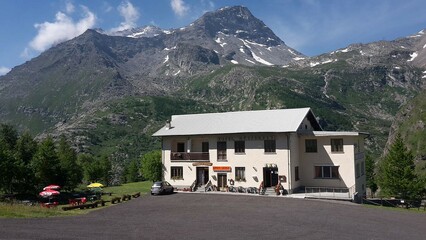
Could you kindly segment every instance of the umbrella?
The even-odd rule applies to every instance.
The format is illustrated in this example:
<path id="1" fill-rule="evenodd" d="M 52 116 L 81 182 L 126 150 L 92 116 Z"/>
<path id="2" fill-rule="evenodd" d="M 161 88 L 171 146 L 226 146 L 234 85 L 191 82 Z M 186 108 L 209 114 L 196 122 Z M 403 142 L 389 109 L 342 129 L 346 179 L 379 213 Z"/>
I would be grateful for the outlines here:
<path id="1" fill-rule="evenodd" d="M 100 183 L 92 183 L 86 187 L 91 188 L 99 188 L 104 187 L 104 185 Z"/>
<path id="2" fill-rule="evenodd" d="M 43 197 L 49 197 L 57 195 L 61 194 L 59 193 L 61 192 L 54 190 L 50 189 L 46 189 L 48 190 L 45 190 L 39 193 L 40 196 Z"/>
<path id="3" fill-rule="evenodd" d="M 49 185 L 43 188 L 43 190 L 59 190 L 61 187 L 58 185 L 50 184 L 52 185 Z"/>

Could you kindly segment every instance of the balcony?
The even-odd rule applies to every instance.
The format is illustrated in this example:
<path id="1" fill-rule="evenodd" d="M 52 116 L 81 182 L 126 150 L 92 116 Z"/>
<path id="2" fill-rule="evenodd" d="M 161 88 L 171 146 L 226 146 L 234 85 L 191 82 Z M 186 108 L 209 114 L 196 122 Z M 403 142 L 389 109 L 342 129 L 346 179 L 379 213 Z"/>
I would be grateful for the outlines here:
<path id="1" fill-rule="evenodd" d="M 171 153 L 170 157 L 171 161 L 209 161 L 209 153 L 207 152 L 189 152 L 191 153 L 183 152 L 171 152 Z"/>

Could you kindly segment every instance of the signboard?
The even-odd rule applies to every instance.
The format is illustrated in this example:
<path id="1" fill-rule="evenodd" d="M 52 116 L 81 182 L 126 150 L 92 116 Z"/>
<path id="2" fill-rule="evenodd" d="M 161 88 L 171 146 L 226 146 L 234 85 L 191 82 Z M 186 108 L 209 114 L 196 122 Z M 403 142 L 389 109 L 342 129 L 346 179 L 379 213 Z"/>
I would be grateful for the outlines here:
<path id="1" fill-rule="evenodd" d="M 210 166 L 213 164 L 210 162 L 196 162 L 191 165 L 195 166 Z"/>
<path id="2" fill-rule="evenodd" d="M 213 166 L 213 171 L 216 172 L 231 172 L 231 167 L 229 166 Z"/>

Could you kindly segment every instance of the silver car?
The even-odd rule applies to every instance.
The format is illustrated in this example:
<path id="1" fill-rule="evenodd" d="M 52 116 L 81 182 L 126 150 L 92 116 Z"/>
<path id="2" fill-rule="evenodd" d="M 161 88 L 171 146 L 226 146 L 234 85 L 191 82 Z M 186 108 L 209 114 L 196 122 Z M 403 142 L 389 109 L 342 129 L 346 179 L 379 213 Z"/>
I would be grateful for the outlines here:
<path id="1" fill-rule="evenodd" d="M 154 183 L 151 188 L 151 195 L 155 195 L 162 194 L 170 193 L 170 194 L 174 192 L 174 187 L 171 185 L 166 181 L 157 181 L 159 182 L 154 182 Z"/>

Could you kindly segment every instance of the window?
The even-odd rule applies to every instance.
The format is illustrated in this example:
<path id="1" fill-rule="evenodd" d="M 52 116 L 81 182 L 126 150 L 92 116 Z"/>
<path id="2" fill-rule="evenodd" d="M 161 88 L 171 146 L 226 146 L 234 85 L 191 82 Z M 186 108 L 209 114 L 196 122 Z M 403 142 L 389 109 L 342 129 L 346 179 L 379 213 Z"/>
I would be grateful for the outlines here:
<path id="1" fill-rule="evenodd" d="M 203 153 L 208 152 L 209 152 L 209 142 L 202 142 L 202 151 Z"/>
<path id="2" fill-rule="evenodd" d="M 275 153 L 276 151 L 276 141 L 274 140 L 264 140 L 264 152 L 267 153 Z"/>
<path id="3" fill-rule="evenodd" d="M 317 152 L 317 140 L 315 139 L 306 139 L 305 142 L 305 150 L 308 154 L 309 153 Z"/>
<path id="4" fill-rule="evenodd" d="M 300 180 L 299 175 L 299 168 L 297 165 L 295 168 L 295 181 L 296 181 Z"/>
<path id="5" fill-rule="evenodd" d="M 235 153 L 245 153 L 245 141 L 235 141 L 234 144 Z"/>
<path id="6" fill-rule="evenodd" d="M 183 179 L 183 167 L 171 167 L 171 179 L 176 179 L 174 180 Z"/>
<path id="7" fill-rule="evenodd" d="M 363 160 L 361 163 L 361 175 L 364 175 L 365 173 L 365 163 Z"/>
<path id="8" fill-rule="evenodd" d="M 329 179 L 334 178 L 339 178 L 338 168 L 340 168 L 337 166 L 315 166 L 315 178 L 327 178 Z"/>
<path id="9" fill-rule="evenodd" d="M 182 142 L 178 142 L 177 145 L 177 152 L 185 152 L 185 144 Z"/>
<path id="10" fill-rule="evenodd" d="M 331 151 L 334 152 L 343 152 L 343 139 L 331 139 Z"/>
<path id="11" fill-rule="evenodd" d="M 227 144 L 224 140 L 223 142 L 217 142 L 217 160 L 220 161 L 226 161 L 227 159 L 227 154 L 226 152 L 227 148 Z"/>
<path id="12" fill-rule="evenodd" d="M 235 180 L 238 181 L 243 181 L 247 180 L 245 178 L 245 167 L 235 167 Z"/>

